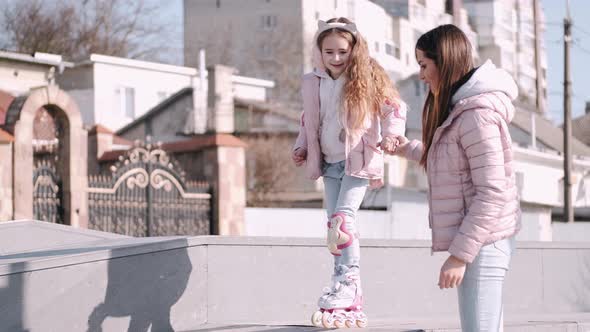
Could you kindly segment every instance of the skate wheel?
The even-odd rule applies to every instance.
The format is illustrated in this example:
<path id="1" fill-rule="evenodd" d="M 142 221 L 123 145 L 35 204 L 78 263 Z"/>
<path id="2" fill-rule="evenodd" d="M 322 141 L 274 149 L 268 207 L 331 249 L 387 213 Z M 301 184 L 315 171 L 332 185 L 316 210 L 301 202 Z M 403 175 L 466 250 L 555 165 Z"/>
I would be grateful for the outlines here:
<path id="1" fill-rule="evenodd" d="M 356 324 L 359 328 L 363 328 L 367 326 L 368 324 L 368 322 L 366 318 L 364 319 L 358 320 L 357 319 Z"/>
<path id="2" fill-rule="evenodd" d="M 344 321 L 337 319 L 334 322 L 334 327 L 338 328 L 342 328 L 346 326 L 345 321 Z"/>
<path id="3" fill-rule="evenodd" d="M 347 328 L 351 328 L 355 327 L 356 324 L 354 323 L 357 321 L 353 320 L 352 321 L 350 320 L 346 320 L 346 322 L 345 323 Z"/>
<path id="4" fill-rule="evenodd" d="M 317 311 L 312 315 L 311 320 L 312 325 L 318 327 L 322 327 L 322 318 L 323 314 L 321 311 Z"/>
<path id="5" fill-rule="evenodd" d="M 330 313 L 326 311 L 322 316 L 322 326 L 325 328 L 333 328 L 334 326 L 334 320 L 331 313 Z"/>

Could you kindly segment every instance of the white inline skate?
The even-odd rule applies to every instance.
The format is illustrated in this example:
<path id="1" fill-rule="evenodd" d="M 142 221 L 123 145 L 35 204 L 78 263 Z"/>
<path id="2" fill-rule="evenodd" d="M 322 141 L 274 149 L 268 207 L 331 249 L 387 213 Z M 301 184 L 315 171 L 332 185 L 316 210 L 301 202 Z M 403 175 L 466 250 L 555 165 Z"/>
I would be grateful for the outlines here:
<path id="1" fill-rule="evenodd" d="M 332 279 L 333 284 L 331 288 L 325 288 L 324 293 L 318 301 L 319 310 L 312 315 L 312 323 L 314 326 L 327 328 L 362 327 L 367 327 L 367 318 L 362 309 L 362 293 L 358 271 L 358 268 L 350 268 L 342 265 L 337 267 L 336 272 Z"/>

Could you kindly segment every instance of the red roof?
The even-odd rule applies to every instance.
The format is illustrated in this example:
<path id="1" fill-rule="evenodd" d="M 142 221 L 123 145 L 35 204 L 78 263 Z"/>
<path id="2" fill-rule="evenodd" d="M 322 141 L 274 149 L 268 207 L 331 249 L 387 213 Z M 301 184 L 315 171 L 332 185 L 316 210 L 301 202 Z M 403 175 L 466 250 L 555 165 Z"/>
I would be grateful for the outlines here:
<path id="1" fill-rule="evenodd" d="M 197 151 L 208 147 L 217 146 L 240 147 L 247 147 L 246 143 L 240 139 L 230 134 L 211 134 L 209 135 L 203 135 L 195 136 L 187 140 L 186 140 L 161 144 L 163 149 L 168 152 L 176 152 Z"/>
<path id="2" fill-rule="evenodd" d="M 246 143 L 240 139 L 230 134 L 211 134 L 209 135 L 199 135 L 186 140 L 175 142 L 163 143 L 161 147 L 165 151 L 170 153 L 181 152 L 198 151 L 206 148 L 218 146 L 235 147 L 247 147 Z M 99 157 L 99 161 L 114 161 L 118 159 L 118 157 L 125 154 L 126 150 L 116 150 L 112 151 L 108 151 L 104 153 Z"/>
<path id="3" fill-rule="evenodd" d="M 100 133 L 109 134 L 114 134 L 114 132 L 107 128 L 99 124 L 98 124 L 94 126 L 93 126 L 88 133 L 89 135 L 102 134 Z"/>

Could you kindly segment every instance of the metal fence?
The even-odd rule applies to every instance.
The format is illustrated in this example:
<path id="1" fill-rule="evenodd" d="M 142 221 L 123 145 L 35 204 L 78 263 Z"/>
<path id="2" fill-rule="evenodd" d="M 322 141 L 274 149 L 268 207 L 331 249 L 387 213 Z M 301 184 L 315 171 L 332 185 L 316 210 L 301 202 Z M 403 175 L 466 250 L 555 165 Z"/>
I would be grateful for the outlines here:
<path id="1" fill-rule="evenodd" d="M 187 181 L 184 173 L 177 162 L 173 161 L 159 146 L 149 145 L 138 146 L 126 153 L 110 170 L 110 174 L 90 176 L 88 192 L 89 228 L 104 231 L 134 236 L 199 235 L 210 235 L 211 213 L 211 201 L 210 186 L 207 182 Z"/>

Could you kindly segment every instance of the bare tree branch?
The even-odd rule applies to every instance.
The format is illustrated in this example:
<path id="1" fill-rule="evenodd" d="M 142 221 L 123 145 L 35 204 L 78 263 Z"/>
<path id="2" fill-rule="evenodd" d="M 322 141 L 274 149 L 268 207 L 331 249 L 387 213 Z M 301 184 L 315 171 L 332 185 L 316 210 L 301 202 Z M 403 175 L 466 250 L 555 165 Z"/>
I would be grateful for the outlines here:
<path id="1" fill-rule="evenodd" d="M 1 27 L 7 36 L 7 43 L 2 47 L 24 53 L 45 52 L 59 54 L 71 60 L 86 58 L 92 53 L 133 58 L 146 58 L 155 57 L 162 49 L 166 39 L 161 37 L 166 33 L 165 27 L 153 19 L 160 9 L 156 6 L 148 6 L 144 0 L 129 1 L 119 0 L 85 0 L 80 2 L 73 0 L 61 0 L 57 2 L 44 2 L 40 0 L 20 0 L 4 10 L 4 21 Z"/>

